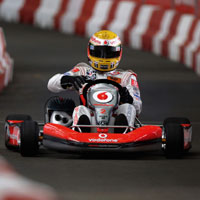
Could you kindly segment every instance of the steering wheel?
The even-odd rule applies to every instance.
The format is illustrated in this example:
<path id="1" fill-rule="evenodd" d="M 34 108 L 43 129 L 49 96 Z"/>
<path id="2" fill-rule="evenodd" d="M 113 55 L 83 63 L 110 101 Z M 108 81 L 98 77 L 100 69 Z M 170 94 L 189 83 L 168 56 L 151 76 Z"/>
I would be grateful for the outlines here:
<path id="1" fill-rule="evenodd" d="M 90 87 L 97 84 L 102 83 L 111 84 L 118 88 L 119 90 L 119 92 L 120 96 L 121 96 L 123 88 L 120 84 L 114 81 L 106 79 L 99 79 L 95 80 L 88 80 L 86 81 L 87 85 L 83 88 L 83 96 L 85 99 L 87 103 L 87 92 Z"/>

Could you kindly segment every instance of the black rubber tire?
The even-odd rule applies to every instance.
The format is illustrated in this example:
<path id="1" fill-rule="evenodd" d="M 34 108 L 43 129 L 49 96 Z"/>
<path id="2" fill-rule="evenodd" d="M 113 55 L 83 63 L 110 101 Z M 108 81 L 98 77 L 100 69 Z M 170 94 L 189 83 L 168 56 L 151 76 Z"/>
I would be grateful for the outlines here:
<path id="1" fill-rule="evenodd" d="M 8 120 L 32 120 L 31 116 L 23 114 L 10 114 L 12 115 L 8 115 L 5 120 L 7 121 Z M 19 148 L 15 146 L 10 145 L 8 142 L 9 139 L 8 138 L 6 133 L 7 131 L 5 128 L 5 145 L 7 149 L 12 150 L 18 150 Z"/>
<path id="2" fill-rule="evenodd" d="M 184 152 L 184 135 L 183 128 L 180 124 L 176 123 L 165 123 L 164 128 L 164 129 L 166 136 L 166 147 L 164 151 L 167 158 L 181 158 L 183 156 Z"/>
<path id="3" fill-rule="evenodd" d="M 163 125 L 164 125 L 168 123 L 183 124 L 190 124 L 190 120 L 186 118 L 182 117 L 173 117 L 165 119 Z"/>
<path id="4" fill-rule="evenodd" d="M 12 115 L 8 115 L 6 118 L 6 122 L 8 120 L 32 120 L 31 116 L 23 114 L 10 114 Z"/>
<path id="5" fill-rule="evenodd" d="M 38 153 L 39 147 L 39 128 L 37 122 L 30 120 L 26 120 L 21 124 L 20 131 L 21 144 L 20 145 L 20 152 L 22 156 L 26 157 L 30 156 L 34 156 Z"/>

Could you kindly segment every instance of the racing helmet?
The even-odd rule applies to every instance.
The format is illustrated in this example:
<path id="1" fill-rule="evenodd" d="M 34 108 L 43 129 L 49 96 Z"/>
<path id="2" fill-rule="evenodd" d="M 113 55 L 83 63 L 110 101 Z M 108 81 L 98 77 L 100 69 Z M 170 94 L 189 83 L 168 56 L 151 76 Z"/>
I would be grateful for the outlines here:
<path id="1" fill-rule="evenodd" d="M 107 30 L 102 30 L 95 33 L 94 34 L 90 39 L 88 45 L 88 59 L 90 64 L 92 68 L 101 72 L 106 72 L 111 71 L 117 68 L 121 59 L 122 54 L 122 50 L 121 41 L 117 34 L 111 31 Z"/>

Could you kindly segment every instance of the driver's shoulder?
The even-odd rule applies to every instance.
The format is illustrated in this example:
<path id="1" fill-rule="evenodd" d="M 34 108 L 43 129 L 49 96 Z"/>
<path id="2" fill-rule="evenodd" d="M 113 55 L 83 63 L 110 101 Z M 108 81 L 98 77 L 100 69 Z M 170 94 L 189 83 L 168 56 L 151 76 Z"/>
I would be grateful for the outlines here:
<path id="1" fill-rule="evenodd" d="M 126 70 L 118 69 L 114 71 L 116 72 L 114 73 L 121 75 L 122 79 L 124 77 L 134 76 L 137 77 L 137 74 L 133 71 L 129 69 L 130 70 Z"/>
<path id="2" fill-rule="evenodd" d="M 81 62 L 77 64 L 76 63 L 75 67 L 80 68 L 90 68 L 90 67 L 87 63 L 83 62 Z"/>
<path id="3" fill-rule="evenodd" d="M 72 74 L 81 75 L 86 75 L 87 72 L 90 68 L 91 67 L 87 64 L 83 62 L 79 62 L 81 63 L 76 64 L 71 71 L 72 72 L 74 73 Z"/>

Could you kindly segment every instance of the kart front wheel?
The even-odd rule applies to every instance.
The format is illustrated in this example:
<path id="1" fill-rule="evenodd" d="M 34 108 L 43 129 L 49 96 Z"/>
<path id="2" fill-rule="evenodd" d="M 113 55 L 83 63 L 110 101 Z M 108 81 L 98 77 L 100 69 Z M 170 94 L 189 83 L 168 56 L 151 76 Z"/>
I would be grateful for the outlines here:
<path id="1" fill-rule="evenodd" d="M 5 126 L 5 145 L 7 149 L 12 150 L 18 150 L 18 146 L 14 146 L 10 144 L 9 143 L 10 137 L 9 128 L 8 121 L 19 121 L 32 120 L 31 116 L 30 115 L 22 114 L 10 114 L 12 115 L 8 115 L 5 120 L 6 125 Z"/>
<path id="2" fill-rule="evenodd" d="M 164 133 L 165 137 L 164 142 L 165 142 L 164 147 L 164 152 L 166 157 L 169 158 L 179 158 L 183 156 L 184 152 L 184 133 L 183 128 L 180 124 L 176 123 L 165 123 L 164 126 Z"/>
<path id="3" fill-rule="evenodd" d="M 184 117 L 170 117 L 166 119 L 165 118 L 163 125 L 164 123 L 164 125 L 168 123 L 183 124 L 190 124 L 190 120 Z"/>
<path id="4" fill-rule="evenodd" d="M 20 151 L 21 155 L 26 157 L 27 156 L 33 156 L 37 154 L 39 149 L 39 128 L 37 122 L 30 120 L 26 120 L 21 124 L 20 131 Z"/>

